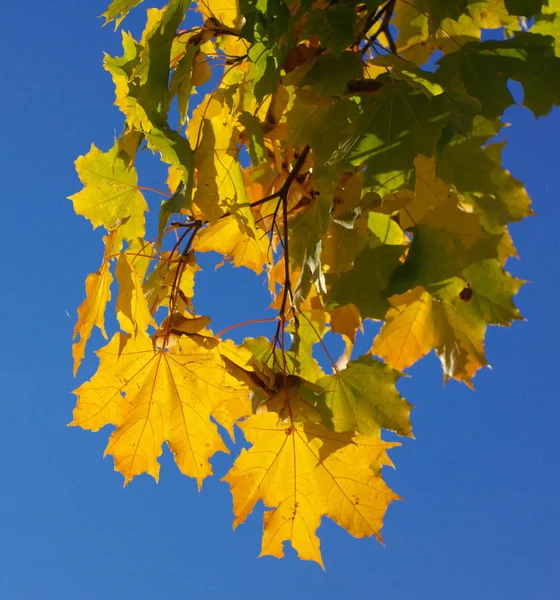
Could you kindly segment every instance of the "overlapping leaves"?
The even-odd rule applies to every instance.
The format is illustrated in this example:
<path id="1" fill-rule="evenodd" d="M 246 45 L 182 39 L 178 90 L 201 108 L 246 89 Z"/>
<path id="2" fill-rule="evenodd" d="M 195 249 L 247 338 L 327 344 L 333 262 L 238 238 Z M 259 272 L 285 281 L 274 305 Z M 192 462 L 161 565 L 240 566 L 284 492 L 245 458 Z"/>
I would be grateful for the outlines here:
<path id="1" fill-rule="evenodd" d="M 95 327 L 106 337 L 107 323 L 120 329 L 98 353 L 98 372 L 75 391 L 78 399 L 72 424 L 95 431 L 108 424 L 114 427 L 107 449 L 126 482 L 143 472 L 159 478 L 159 457 L 166 442 L 181 472 L 201 482 L 212 473 L 211 458 L 218 451 L 229 452 L 219 426 L 233 435 L 236 424 L 249 442 L 225 477 L 231 488 L 236 526 L 245 520 L 260 500 L 266 505 L 262 553 L 280 557 L 288 540 L 301 558 L 323 564 L 316 530 L 325 515 L 357 537 L 380 536 L 385 510 L 398 497 L 382 480 L 382 466 L 391 464 L 386 452 L 395 444 L 382 441 L 382 429 L 412 438 L 411 405 L 397 392 L 399 373 L 433 350 L 441 360 L 444 378 L 471 384 L 476 372 L 487 364 L 484 346 L 486 328 L 522 319 L 513 299 L 523 282 L 506 272 L 506 261 L 516 254 L 507 226 L 532 214 L 524 186 L 501 166 L 501 115 L 514 102 L 509 82 L 522 84 L 524 105 L 540 117 L 560 103 L 560 6 L 556 0 L 426 1 L 391 0 L 291 3 L 280 0 L 202 0 L 194 7 L 200 20 L 192 24 L 184 0 L 170 0 L 164 7 L 149 8 L 143 34 L 122 33 L 123 55 L 104 59 L 115 86 L 115 103 L 125 116 L 124 131 L 107 153 L 93 147 L 75 162 L 83 189 L 71 197 L 76 212 L 106 230 L 100 270 L 89 275 L 75 330 L 74 371 L 78 369 Z M 272 321 L 273 335 L 235 345 L 210 331 L 211 318 L 196 313 L 197 252 L 212 252 L 265 278 L 272 296 L 268 314 L 255 307 L 255 321 Z M 166 164 L 167 177 L 161 189 L 140 185 L 134 163 L 146 149 Z M 354 344 L 365 319 L 382 323 L 367 355 L 355 357 Z M 114 0 L 102 16 L 118 26 L 140 0 Z M 483 30 L 501 28 L 501 39 L 482 40 Z M 345 343 L 340 358 L 331 356 L 335 335 Z M 154 220 L 145 239 L 148 200 Z M 117 320 L 105 319 L 114 304 Z"/>

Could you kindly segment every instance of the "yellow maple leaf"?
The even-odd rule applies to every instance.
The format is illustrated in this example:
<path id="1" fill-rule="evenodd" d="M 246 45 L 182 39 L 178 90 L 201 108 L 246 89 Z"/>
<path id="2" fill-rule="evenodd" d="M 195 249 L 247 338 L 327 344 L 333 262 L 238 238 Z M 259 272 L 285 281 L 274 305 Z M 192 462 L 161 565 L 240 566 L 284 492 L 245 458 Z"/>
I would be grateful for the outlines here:
<path id="1" fill-rule="evenodd" d="M 197 185 L 193 201 L 201 209 L 211 223 L 216 221 L 227 212 L 234 212 L 245 222 L 254 226 L 252 214 L 248 205 L 242 169 L 239 161 L 237 145 L 239 134 L 234 127 L 235 123 L 228 106 L 213 98 L 205 108 L 205 115 L 200 124 L 201 137 L 195 151 L 195 165 L 198 172 Z M 197 119 L 193 118 L 188 131 L 195 129 Z M 193 135 L 192 139 L 197 139 L 199 135 Z"/>
<path id="2" fill-rule="evenodd" d="M 160 261 L 146 278 L 143 285 L 150 312 L 154 314 L 159 307 L 172 300 L 172 296 L 176 296 L 176 304 L 175 308 L 181 311 L 187 307 L 194 295 L 194 278 L 199 268 L 192 254 L 183 257 L 171 252 L 165 252 L 160 255 Z"/>
<path id="3" fill-rule="evenodd" d="M 142 194 L 137 187 L 137 178 L 136 171 L 132 168 L 127 169 L 124 162 L 118 155 L 118 147 L 116 143 L 109 152 L 104 153 L 92 144 L 89 153 L 78 158 L 75 163 L 79 177 L 84 185 L 83 190 L 69 197 L 74 205 L 74 211 L 90 220 L 94 227 L 103 226 L 108 230 L 120 224 L 119 231 L 119 237 L 127 239 L 131 239 L 144 236 L 145 222 L 144 212 L 148 209 L 147 204 Z"/>
<path id="4" fill-rule="evenodd" d="M 210 81 L 212 74 L 212 70 L 208 56 L 199 49 L 194 56 L 192 70 L 192 85 L 197 86 L 201 86 Z"/>
<path id="5" fill-rule="evenodd" d="M 396 41 L 399 55 L 419 65 L 423 64 L 430 57 L 434 50 L 439 49 L 444 52 L 454 52 L 459 44 L 480 38 L 480 27 L 472 16 L 464 14 L 459 17 L 457 21 L 447 18 L 438 26 L 426 11 L 426 7 L 423 2 L 411 2 L 407 1 L 397 3 L 392 24 L 398 28 L 398 36 Z M 483 7 L 488 3 L 482 2 Z M 502 25 L 494 25 L 498 27 Z"/>
<path id="6" fill-rule="evenodd" d="M 224 480 L 230 484 L 234 505 L 234 528 L 244 521 L 259 500 L 272 510 L 265 512 L 261 554 L 282 558 L 284 541 L 289 541 L 301 559 L 315 561 L 323 567 L 317 532 L 322 516 L 328 516 L 356 537 L 376 536 L 382 542 L 380 532 L 384 515 L 389 504 L 399 497 L 391 491 L 381 478 L 382 465 L 392 465 L 385 451 L 398 444 L 384 442 L 377 437 L 356 435 L 350 432 L 336 433 L 319 424 L 307 422 L 303 424 L 281 419 L 277 413 L 268 412 L 251 417 L 240 424 L 247 440 L 253 444 L 251 449 L 242 451 Z"/>
<path id="7" fill-rule="evenodd" d="M 136 475 L 147 472 L 158 481 L 159 473 L 158 457 L 162 454 L 162 443 L 167 442 L 181 472 L 196 479 L 199 487 L 205 477 L 213 473 L 209 461 L 216 451 L 228 452 L 215 424 L 209 417 L 213 416 L 231 432 L 233 419 L 250 414 L 251 410 L 248 389 L 226 371 L 218 347 L 206 348 L 185 335 L 170 349 L 156 349 L 148 336 L 140 335 L 134 338 L 117 333 L 107 346 L 98 351 L 100 362 L 98 370 L 91 380 L 81 385 L 74 393 L 79 397 L 71 424 L 95 431 L 107 424 L 115 425 L 116 429 L 111 436 L 105 453 L 114 456 L 116 470 L 124 475 L 126 484 Z"/>
<path id="8" fill-rule="evenodd" d="M 122 57 L 113 57 L 107 54 L 104 57 L 104 67 L 111 75 L 115 88 L 115 100 L 114 104 L 121 110 L 126 117 L 127 122 L 130 127 L 142 131 L 151 131 L 153 125 L 148 116 L 145 110 L 131 91 L 134 87 L 131 81 L 132 74 L 129 66 L 139 62 L 142 51 L 142 46 L 133 38 L 131 34 L 123 30 L 121 33 L 122 37 L 122 44 L 124 53 Z"/>
<path id="9" fill-rule="evenodd" d="M 107 339 L 104 317 L 106 306 L 111 297 L 110 288 L 113 278 L 110 271 L 109 258 L 116 245 L 117 228 L 103 238 L 105 249 L 102 264 L 97 272 L 89 274 L 85 281 L 86 297 L 78 309 L 78 319 L 74 329 L 73 340 L 79 335 L 79 340 L 73 344 L 72 351 L 74 363 L 73 370 L 75 375 L 84 356 L 86 344 L 95 325 L 99 328 L 103 336 Z"/>
<path id="10" fill-rule="evenodd" d="M 157 327 L 150 313 L 147 301 L 145 297 L 142 283 L 142 279 L 135 266 L 133 257 L 123 253 L 118 257 L 116 268 L 116 277 L 119 284 L 119 291 L 117 299 L 117 317 L 122 330 L 135 336 L 139 333 L 145 333 L 149 325 Z"/>
<path id="11" fill-rule="evenodd" d="M 420 155 L 415 158 L 414 164 L 416 171 L 416 180 L 414 194 L 412 199 L 406 206 L 402 208 L 399 214 L 399 223 L 402 229 L 406 230 L 421 223 L 431 211 L 444 202 L 451 198 L 456 199 L 456 193 L 449 184 L 448 184 L 436 176 L 436 163 L 434 158 L 428 158 Z M 389 205 L 391 201 L 391 197 L 402 197 L 410 194 L 410 192 L 405 191 L 390 195 Z"/>
<path id="12" fill-rule="evenodd" d="M 415 158 L 416 178 L 415 188 L 412 199 L 409 191 L 398 192 L 389 196 L 387 204 L 389 208 L 394 200 L 409 200 L 400 210 L 398 220 L 402 229 L 406 230 L 416 226 L 422 225 L 449 235 L 449 242 L 460 241 L 464 248 L 471 248 L 478 240 L 488 238 L 480 224 L 480 217 L 476 214 L 472 214 L 472 208 L 462 202 L 463 198 L 457 192 L 454 187 L 448 184 L 436 175 L 436 160 L 419 155 Z"/>
<path id="13" fill-rule="evenodd" d="M 194 249 L 201 252 L 216 251 L 223 255 L 226 259 L 230 258 L 235 266 L 244 266 L 252 270 L 258 275 L 262 274 L 263 267 L 268 261 L 267 257 L 269 244 L 267 239 L 262 237 L 258 239 L 247 233 L 247 228 L 240 222 L 231 218 L 221 220 L 203 229 L 196 237 L 193 244 Z"/>
<path id="14" fill-rule="evenodd" d="M 217 20 L 222 24 L 228 27 L 235 27 L 239 22 L 240 16 L 238 0 L 200 0 L 198 3 L 198 10 L 207 18 L 213 18 Z"/>
<path id="15" fill-rule="evenodd" d="M 339 306 L 330 310 L 329 311 L 331 328 L 333 332 L 337 333 L 346 337 L 349 341 L 353 342 L 358 329 L 363 332 L 362 321 L 359 310 L 354 304 L 348 304 L 343 306 Z"/>
<path id="16" fill-rule="evenodd" d="M 468 385 L 478 370 L 487 364 L 484 354 L 484 337 L 486 325 L 482 320 L 476 320 L 447 302 L 435 300 L 427 291 L 419 286 L 403 294 L 394 296 L 389 299 L 392 306 L 386 317 L 386 323 L 375 339 L 371 351 L 382 358 L 395 369 L 402 370 L 410 366 L 433 349 L 435 349 L 442 363 L 445 379 L 452 378 L 464 381 Z"/>

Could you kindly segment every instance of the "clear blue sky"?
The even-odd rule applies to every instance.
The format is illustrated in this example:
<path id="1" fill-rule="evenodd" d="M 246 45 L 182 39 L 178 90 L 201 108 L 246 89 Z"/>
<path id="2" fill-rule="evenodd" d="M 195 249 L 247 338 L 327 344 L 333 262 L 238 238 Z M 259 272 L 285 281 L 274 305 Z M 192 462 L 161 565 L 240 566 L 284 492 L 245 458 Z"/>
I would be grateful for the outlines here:
<path id="1" fill-rule="evenodd" d="M 102 456 L 109 432 L 92 433 L 66 427 L 74 404 L 70 346 L 77 305 L 83 300 L 85 275 L 97 268 L 101 254 L 100 233 L 72 212 L 67 196 L 79 188 L 72 161 L 93 142 L 107 150 L 123 121 L 114 106 L 111 79 L 102 69 L 102 51 L 118 52 L 119 37 L 94 17 L 105 8 L 104 1 L 73 2 L 54 0 L 47 3 L 4 2 L 0 25 L 2 169 L 1 239 L 3 243 L 1 331 L 4 339 L 1 352 L 0 447 L 0 599 L 54 599 L 59 600 L 200 598 L 255 599 L 360 598 L 451 600 L 560 599 L 560 549 L 558 431 L 559 260 L 558 255 L 560 110 L 537 122 L 524 108 L 508 111 L 506 166 L 528 185 L 538 216 L 512 228 L 522 260 L 510 265 L 515 275 L 531 281 L 517 298 L 527 321 L 509 329 L 491 328 L 486 344 L 492 368 L 478 374 L 476 394 L 455 383 L 442 388 L 440 368 L 434 356 L 420 362 L 399 389 L 418 407 L 412 414 L 416 439 L 391 452 L 398 470 L 385 473 L 390 485 L 407 500 L 390 506 L 383 531 L 386 548 L 372 540 L 355 540 L 328 520 L 320 528 L 326 573 L 315 564 L 298 561 L 288 548 L 286 559 L 258 558 L 262 508 L 234 533 L 228 485 L 208 479 L 199 495 L 194 482 L 180 475 L 166 451 L 159 485 L 144 475 L 122 490 L 122 478 Z M 201 311 L 214 317 L 214 329 L 255 315 L 254 303 L 268 301 L 262 286 L 247 272 L 226 269 L 203 272 L 197 294 Z M 214 461 L 216 473 L 225 474 L 231 459 L 221 456 Z M 94 371 L 95 360 L 90 356 L 79 374 L 79 382 Z M 230 305 L 223 306 L 224 289 Z M 101 342 L 96 334 L 90 347 Z"/>

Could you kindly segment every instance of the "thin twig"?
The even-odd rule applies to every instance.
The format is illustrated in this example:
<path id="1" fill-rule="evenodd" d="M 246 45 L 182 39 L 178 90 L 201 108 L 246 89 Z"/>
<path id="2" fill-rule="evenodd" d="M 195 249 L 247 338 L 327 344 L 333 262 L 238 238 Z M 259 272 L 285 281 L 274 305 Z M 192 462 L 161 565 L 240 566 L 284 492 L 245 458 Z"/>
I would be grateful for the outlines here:
<path id="1" fill-rule="evenodd" d="M 381 18 L 381 25 L 373 35 L 369 37 L 364 47 L 362 48 L 361 53 L 363 55 L 367 52 L 382 32 L 384 33 L 388 41 L 391 52 L 397 53 L 396 45 L 389 30 L 389 26 L 394 10 L 396 0 L 389 0 L 376 14 L 370 26 L 367 23 L 363 30 L 363 37 Z"/>
<path id="2" fill-rule="evenodd" d="M 288 177 L 279 192 L 282 206 L 283 226 L 283 243 L 284 273 L 285 275 L 281 305 L 279 311 L 279 319 L 274 338 L 273 351 L 274 357 L 277 344 L 283 349 L 284 339 L 283 341 L 286 318 L 286 308 L 289 297 L 293 308 L 293 300 L 290 276 L 289 251 L 288 210 L 288 196 L 291 186 L 298 175 L 309 154 L 310 146 L 307 144 L 301 153 Z M 297 320 L 294 310 L 293 312 L 294 320 Z"/>

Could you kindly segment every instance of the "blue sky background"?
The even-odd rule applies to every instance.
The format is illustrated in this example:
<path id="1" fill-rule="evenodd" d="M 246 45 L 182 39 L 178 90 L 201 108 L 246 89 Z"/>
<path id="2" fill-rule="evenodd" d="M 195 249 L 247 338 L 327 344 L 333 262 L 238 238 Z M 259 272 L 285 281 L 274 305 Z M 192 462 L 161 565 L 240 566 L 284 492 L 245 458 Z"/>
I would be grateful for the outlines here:
<path id="1" fill-rule="evenodd" d="M 476 376 L 476 394 L 455 383 L 442 388 L 440 366 L 433 355 L 419 363 L 399 389 L 418 408 L 412 413 L 416 440 L 408 440 L 391 454 L 398 470 L 386 472 L 388 483 L 407 500 L 390 506 L 383 531 L 386 548 L 373 540 L 355 540 L 327 519 L 320 528 L 326 573 L 315 564 L 299 561 L 288 547 L 286 559 L 259 558 L 262 508 L 233 533 L 229 487 L 215 479 L 206 481 L 199 495 L 194 481 L 180 475 L 166 450 L 159 485 L 144 475 L 122 490 L 122 476 L 113 471 L 112 459 L 101 460 L 109 430 L 95 434 L 66 426 L 74 404 L 71 359 L 71 336 L 87 273 L 97 269 L 102 253 L 101 232 L 93 232 L 88 222 L 74 215 L 67 196 L 80 188 L 73 166 L 76 155 L 86 153 L 92 140 L 105 151 L 122 125 L 109 76 L 102 69 L 102 51 L 119 52 L 120 37 L 94 17 L 106 7 L 103 1 L 75 2 L 56 0 L 46 3 L 6 2 L 0 23 L 2 174 L 1 238 L 3 245 L 1 330 L 0 455 L 0 599 L 163 599 L 168 598 L 287 599 L 361 597 L 390 599 L 560 599 L 560 549 L 558 433 L 558 351 L 560 287 L 558 283 L 559 163 L 560 110 L 537 122 L 523 107 L 510 110 L 505 157 L 508 168 L 528 185 L 538 216 L 512 228 L 521 259 L 509 265 L 516 276 L 532 281 L 517 296 L 526 321 L 509 329 L 491 328 L 486 347 L 492 367 Z M 208 267 L 197 282 L 197 307 L 214 318 L 214 329 L 254 316 L 268 300 L 264 287 L 248 272 L 224 268 L 216 273 Z M 214 462 L 217 475 L 225 474 L 232 459 L 220 455 Z M 96 369 L 91 354 L 79 374 L 80 383 Z M 144 18 L 142 9 L 125 25 L 133 27 Z M 88 350 L 102 341 L 96 334 Z"/>

